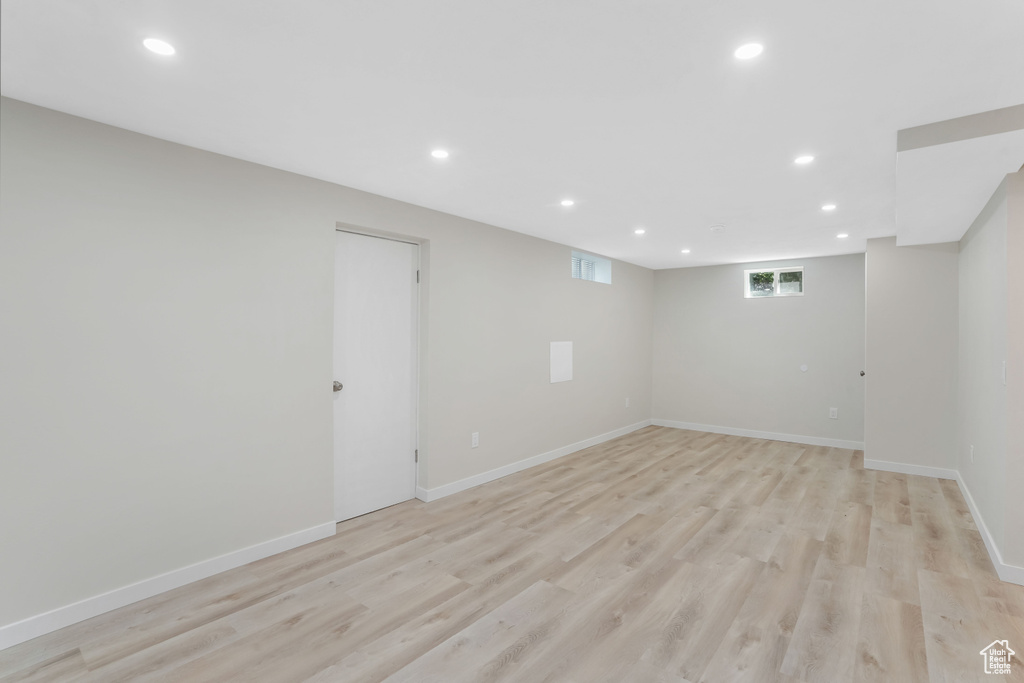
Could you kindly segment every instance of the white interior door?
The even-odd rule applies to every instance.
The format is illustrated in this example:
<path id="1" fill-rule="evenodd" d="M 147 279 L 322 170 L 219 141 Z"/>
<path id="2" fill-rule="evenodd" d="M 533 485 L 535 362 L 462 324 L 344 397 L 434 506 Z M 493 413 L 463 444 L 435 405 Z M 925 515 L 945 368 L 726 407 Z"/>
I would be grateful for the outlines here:
<path id="1" fill-rule="evenodd" d="M 342 383 L 342 389 L 334 393 L 335 516 L 340 521 L 414 498 L 415 492 L 415 462 L 417 409 L 417 287 L 418 245 L 338 231 L 336 235 L 335 270 L 334 380 Z"/>

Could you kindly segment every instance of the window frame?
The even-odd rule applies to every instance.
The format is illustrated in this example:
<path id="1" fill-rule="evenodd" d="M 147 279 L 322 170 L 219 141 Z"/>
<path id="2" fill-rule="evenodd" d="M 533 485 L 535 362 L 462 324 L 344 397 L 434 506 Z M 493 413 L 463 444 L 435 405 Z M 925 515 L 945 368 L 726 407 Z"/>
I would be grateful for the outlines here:
<path id="1" fill-rule="evenodd" d="M 784 267 L 744 269 L 744 298 L 751 299 L 765 299 L 781 297 L 786 297 L 803 296 L 805 292 L 804 266 L 782 266 Z M 773 282 L 772 293 L 767 295 L 758 295 L 752 294 L 750 284 L 750 275 L 756 273 L 766 273 L 773 272 Z M 799 292 L 781 292 L 781 274 L 790 272 L 797 272 L 801 273 L 800 282 L 801 287 Z"/>
<path id="2" fill-rule="evenodd" d="M 594 282 L 604 284 L 611 284 L 611 261 L 609 259 L 573 249 L 571 252 L 571 261 L 570 274 L 573 279 L 577 279 L 588 282 Z M 592 276 L 591 278 L 582 277 L 585 270 L 583 263 L 589 263 Z M 580 259 L 581 265 L 579 278 L 576 274 L 573 262 Z"/>

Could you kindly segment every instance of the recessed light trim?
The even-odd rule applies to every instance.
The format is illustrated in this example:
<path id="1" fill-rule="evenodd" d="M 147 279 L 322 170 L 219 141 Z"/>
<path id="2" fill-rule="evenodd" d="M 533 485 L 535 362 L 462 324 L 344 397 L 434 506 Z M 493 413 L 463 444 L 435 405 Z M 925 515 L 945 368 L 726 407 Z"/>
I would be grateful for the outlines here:
<path id="1" fill-rule="evenodd" d="M 562 207 L 572 207 L 575 203 L 575 201 L 567 198 L 568 199 L 562 199 L 560 203 Z"/>
<path id="2" fill-rule="evenodd" d="M 148 38 L 143 41 L 143 45 L 149 50 L 157 54 L 168 56 L 174 55 L 176 51 L 174 47 L 169 43 L 160 39 L 154 38 Z"/>
<path id="3" fill-rule="evenodd" d="M 449 156 L 449 151 L 442 149 L 435 149 L 431 151 L 431 155 L 434 159 L 441 160 L 446 160 Z"/>
<path id="4" fill-rule="evenodd" d="M 846 233 L 840 233 L 835 236 L 839 239 L 845 239 L 849 237 L 850 236 Z"/>
<path id="5" fill-rule="evenodd" d="M 643 235 L 647 231 L 643 228 L 638 228 L 634 230 L 634 234 L 639 235 Z"/>
<path id="6" fill-rule="evenodd" d="M 682 249 L 681 252 L 683 254 L 690 254 L 692 250 L 688 249 Z"/>
<path id="7" fill-rule="evenodd" d="M 834 204 L 828 203 L 830 204 L 824 204 L 821 208 L 822 211 L 829 212 L 833 211 L 838 207 Z"/>
<path id="8" fill-rule="evenodd" d="M 813 155 L 800 155 L 794 159 L 794 163 L 798 165 L 805 165 L 809 164 L 813 162 L 815 158 Z"/>
<path id="9" fill-rule="evenodd" d="M 756 43 L 748 43 L 741 46 L 735 50 L 734 55 L 738 60 L 748 60 L 759 56 L 763 51 L 763 45 Z"/>
<path id="10" fill-rule="evenodd" d="M 722 232 L 725 230 L 725 226 L 722 224 L 713 224 L 715 225 L 710 226 L 710 231 L 718 233 L 718 232 Z"/>

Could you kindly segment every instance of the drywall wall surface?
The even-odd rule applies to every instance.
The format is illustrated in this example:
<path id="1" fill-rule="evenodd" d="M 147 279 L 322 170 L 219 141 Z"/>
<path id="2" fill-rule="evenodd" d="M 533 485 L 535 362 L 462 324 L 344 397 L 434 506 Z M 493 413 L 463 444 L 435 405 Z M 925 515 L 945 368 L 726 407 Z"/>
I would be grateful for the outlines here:
<path id="1" fill-rule="evenodd" d="M 331 521 L 331 406 L 324 361 L 331 351 L 331 253 L 323 248 L 325 231 L 314 228 L 291 183 L 275 187 L 267 170 L 5 99 L 2 103 L 0 292 L 4 347 L 0 357 L 3 472 L 0 481 L 2 579 L 0 583 L 0 626 L 182 567 Z"/>
<path id="2" fill-rule="evenodd" d="M 1002 550 L 1004 562 L 1024 568 L 1024 290 L 1019 286 L 1010 287 L 1007 281 L 1006 352 L 1007 371 L 1006 376 L 1006 473 L 1005 482 L 1006 518 Z M 1016 279 L 1024 272 L 1024 170 L 1006 176 L 1007 200 L 1006 245 L 1007 251 L 1006 272 Z"/>
<path id="3" fill-rule="evenodd" d="M 863 441 L 863 396 L 861 372 L 864 360 L 864 256 L 854 255 L 762 263 L 665 270 L 655 271 L 653 412 L 654 419 L 855 442 Z M 744 269 L 804 266 L 805 296 L 752 299 L 744 298 Z M 829 408 L 838 408 L 838 419 L 829 419 Z"/>
<path id="4" fill-rule="evenodd" d="M 924 467 L 951 469 L 955 467 L 958 326 L 957 299 L 957 243 L 898 247 L 895 238 L 868 239 L 866 257 L 866 348 L 865 459 Z"/>
<path id="5" fill-rule="evenodd" d="M 215 557 L 332 521 L 332 309 L 334 232 L 338 222 L 427 240 L 424 287 L 420 487 L 436 487 L 649 419 L 653 271 L 614 261 L 611 286 L 570 279 L 571 248 L 332 184 L 159 140 L 5 98 L 2 102 L 0 299 L 3 315 L 0 508 L 0 626 Z M 574 341 L 574 380 L 550 385 L 548 359 L 550 341 Z M 470 449 L 472 431 L 480 431 L 480 447 Z"/>
<path id="6" fill-rule="evenodd" d="M 957 466 L 997 546 L 1004 546 L 1006 502 L 1007 407 L 1002 365 L 1007 352 L 1007 219 L 1006 186 L 1005 180 L 959 243 L 959 350 Z"/>
<path id="7" fill-rule="evenodd" d="M 653 271 L 613 261 L 611 285 L 570 278 L 570 249 L 513 232 L 479 227 L 430 231 L 429 393 L 427 403 L 430 431 L 427 480 L 419 486 L 435 488 L 643 420 L 650 418 L 650 369 Z M 573 341 L 573 380 L 552 384 L 550 380 L 550 342 Z M 471 433 L 479 432 L 479 447 L 471 448 Z"/>

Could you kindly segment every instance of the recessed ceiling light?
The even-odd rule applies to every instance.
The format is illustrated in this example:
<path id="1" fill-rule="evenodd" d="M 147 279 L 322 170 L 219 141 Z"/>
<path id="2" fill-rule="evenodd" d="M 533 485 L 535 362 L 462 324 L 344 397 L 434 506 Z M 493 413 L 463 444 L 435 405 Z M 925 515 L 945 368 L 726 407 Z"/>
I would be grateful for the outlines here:
<path id="1" fill-rule="evenodd" d="M 751 59 L 760 55 L 763 51 L 763 45 L 756 43 L 749 43 L 739 47 L 735 50 L 734 54 L 737 59 L 744 60 Z"/>
<path id="2" fill-rule="evenodd" d="M 692 251 L 689 249 L 682 249 L 681 252 L 683 254 L 688 254 Z"/>
<path id="3" fill-rule="evenodd" d="M 839 233 L 841 234 L 837 234 L 837 238 L 842 239 L 844 239 L 848 238 L 849 235 L 846 233 Z"/>
<path id="4" fill-rule="evenodd" d="M 826 204 L 821 207 L 821 211 L 829 212 L 833 211 L 837 208 L 835 204 Z"/>
<path id="5" fill-rule="evenodd" d="M 716 224 L 709 227 L 712 232 L 720 232 L 724 231 L 725 227 L 724 225 L 720 224 Z"/>
<path id="6" fill-rule="evenodd" d="M 794 159 L 794 163 L 801 165 L 805 165 L 810 163 L 814 161 L 815 157 L 812 155 L 802 155 Z"/>
<path id="7" fill-rule="evenodd" d="M 441 149 L 436 149 L 431 152 L 431 155 L 433 158 L 441 160 L 449 158 L 449 152 L 445 150 Z"/>
<path id="8" fill-rule="evenodd" d="M 574 205 L 574 200 L 570 199 L 564 199 L 560 201 L 562 207 L 570 207 Z"/>
<path id="9" fill-rule="evenodd" d="M 176 51 L 174 47 L 165 41 L 154 38 L 148 38 L 143 41 L 144 46 L 151 51 L 158 54 L 167 56 L 175 54 Z"/>
<path id="10" fill-rule="evenodd" d="M 638 228 L 634 230 L 634 234 L 638 235 L 642 235 L 646 232 L 644 228 Z"/>

